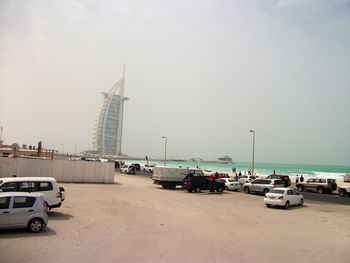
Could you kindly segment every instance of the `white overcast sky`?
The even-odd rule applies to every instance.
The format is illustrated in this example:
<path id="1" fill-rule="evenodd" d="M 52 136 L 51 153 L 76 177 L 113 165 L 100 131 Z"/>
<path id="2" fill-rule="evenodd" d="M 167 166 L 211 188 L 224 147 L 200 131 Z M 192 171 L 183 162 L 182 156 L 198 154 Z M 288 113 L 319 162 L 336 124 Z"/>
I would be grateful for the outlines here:
<path id="1" fill-rule="evenodd" d="M 123 152 L 132 156 L 162 157 L 164 144 L 163 135 L 168 137 L 168 156 L 176 158 L 200 157 L 206 159 L 215 159 L 224 154 L 232 156 L 235 161 L 251 161 L 252 135 L 248 130 L 256 130 L 256 161 L 321 164 L 350 164 L 350 1 L 261 0 L 221 1 L 200 0 L 170 1 L 120 1 L 94 0 L 40 1 L 0 0 L 0 125 L 4 127 L 4 143 L 35 144 L 40 140 L 48 147 L 55 145 L 56 149 L 73 152 L 75 142 L 79 150 L 91 149 L 92 128 L 102 99 L 101 91 L 107 91 L 122 75 L 123 64 L 126 64 L 125 95 L 131 99 L 125 105 L 123 140 Z"/>

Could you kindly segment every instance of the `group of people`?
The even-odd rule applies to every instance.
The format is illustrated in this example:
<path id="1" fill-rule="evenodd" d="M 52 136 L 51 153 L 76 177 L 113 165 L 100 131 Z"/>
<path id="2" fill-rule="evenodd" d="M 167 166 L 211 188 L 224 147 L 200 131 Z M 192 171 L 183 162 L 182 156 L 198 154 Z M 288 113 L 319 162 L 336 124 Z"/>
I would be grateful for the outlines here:
<path id="1" fill-rule="evenodd" d="M 297 173 L 296 178 L 296 184 L 300 183 L 299 182 L 299 177 Z M 300 182 L 303 182 L 304 180 L 304 178 L 302 174 L 300 177 Z"/>

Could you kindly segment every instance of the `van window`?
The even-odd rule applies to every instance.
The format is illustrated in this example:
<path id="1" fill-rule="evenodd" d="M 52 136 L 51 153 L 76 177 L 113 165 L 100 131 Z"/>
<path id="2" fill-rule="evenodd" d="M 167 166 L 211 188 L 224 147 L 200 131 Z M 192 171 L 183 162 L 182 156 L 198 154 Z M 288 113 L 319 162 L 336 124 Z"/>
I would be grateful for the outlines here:
<path id="1" fill-rule="evenodd" d="M 53 187 L 51 182 L 39 182 L 39 189 L 37 190 L 42 191 L 49 191 L 53 190 Z"/>
<path id="2" fill-rule="evenodd" d="M 19 182 L 19 191 L 22 192 L 31 192 L 35 191 L 35 183 L 33 182 Z"/>
<path id="3" fill-rule="evenodd" d="M 21 208 L 32 207 L 34 205 L 36 198 L 34 197 L 15 197 L 14 200 L 13 208 Z"/>
<path id="4" fill-rule="evenodd" d="M 11 182 L 7 183 L 4 183 L 1 187 L 2 191 L 5 192 L 12 192 L 16 191 L 16 182 Z"/>
<path id="5" fill-rule="evenodd" d="M 7 209 L 9 208 L 10 198 L 11 197 L 1 197 L 0 200 L 0 209 Z"/>

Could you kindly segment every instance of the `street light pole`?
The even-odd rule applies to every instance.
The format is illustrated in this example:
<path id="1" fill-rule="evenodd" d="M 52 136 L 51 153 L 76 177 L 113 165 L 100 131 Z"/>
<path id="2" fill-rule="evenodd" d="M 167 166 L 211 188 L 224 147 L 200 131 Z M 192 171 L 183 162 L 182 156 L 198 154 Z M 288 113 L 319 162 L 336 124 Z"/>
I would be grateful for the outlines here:
<path id="1" fill-rule="evenodd" d="M 75 157 L 76 155 L 76 151 L 77 145 L 78 144 L 74 143 L 75 149 Z"/>
<path id="2" fill-rule="evenodd" d="M 253 142 L 252 157 L 252 173 L 250 174 L 254 175 L 254 165 L 255 149 L 255 131 L 253 130 L 249 130 L 249 132 L 253 133 Z"/>
<path id="3" fill-rule="evenodd" d="M 164 166 L 166 166 L 166 161 L 167 147 L 167 137 L 165 136 L 163 136 L 161 137 L 165 139 L 165 144 L 164 159 Z"/>

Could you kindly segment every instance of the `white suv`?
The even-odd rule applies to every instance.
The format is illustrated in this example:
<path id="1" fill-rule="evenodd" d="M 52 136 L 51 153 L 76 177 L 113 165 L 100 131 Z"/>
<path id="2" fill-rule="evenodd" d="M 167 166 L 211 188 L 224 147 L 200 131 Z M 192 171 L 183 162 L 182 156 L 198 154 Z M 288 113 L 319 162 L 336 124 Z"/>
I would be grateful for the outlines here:
<path id="1" fill-rule="evenodd" d="M 65 198 L 65 191 L 63 187 L 59 187 L 55 179 L 50 177 L 10 177 L 6 178 L 0 178 L 0 192 L 38 192 L 43 193 L 46 204 L 49 209 L 60 207 Z"/>
<path id="2" fill-rule="evenodd" d="M 48 219 L 47 210 L 46 204 L 44 199 L 43 194 L 37 193 L 0 193 L 0 228 L 28 228 L 28 230 L 35 233 L 40 232 L 43 228 L 47 226 Z"/>

